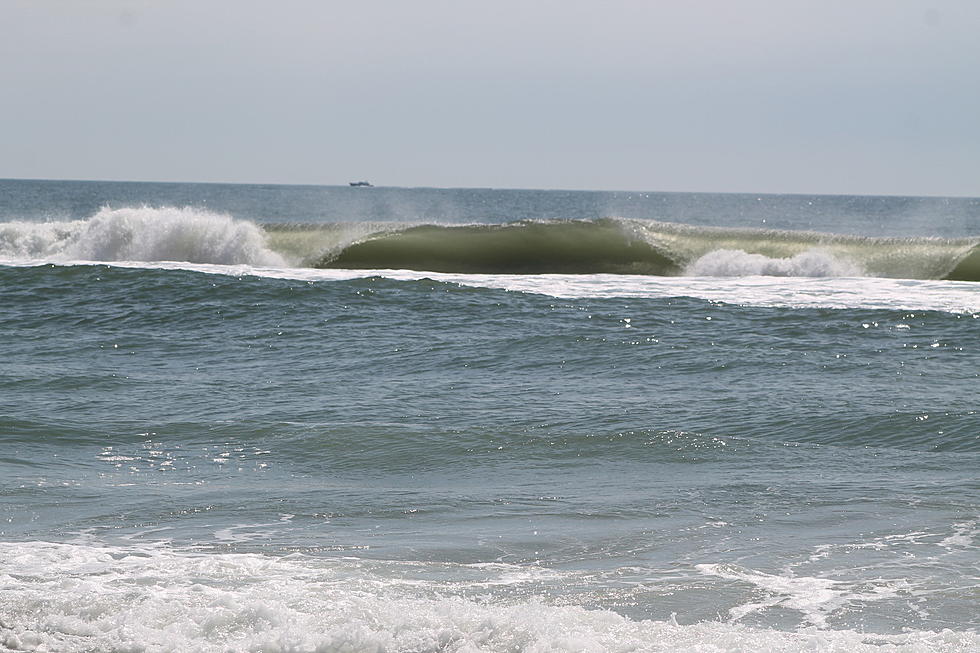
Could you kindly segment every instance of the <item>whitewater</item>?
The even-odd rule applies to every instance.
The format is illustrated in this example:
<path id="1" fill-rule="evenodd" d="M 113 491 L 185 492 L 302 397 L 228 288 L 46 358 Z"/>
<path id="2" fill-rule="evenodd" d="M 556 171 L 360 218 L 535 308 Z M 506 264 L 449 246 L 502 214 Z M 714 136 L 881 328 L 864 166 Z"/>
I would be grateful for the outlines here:
<path id="1" fill-rule="evenodd" d="M 145 207 L 119 209 L 103 208 L 89 219 L 66 222 L 7 222 L 0 231 L 0 256 L 8 260 L 175 261 L 201 263 L 353 269 L 406 269 L 441 272 L 516 274 L 567 273 L 611 273 L 668 276 L 738 276 L 835 277 L 873 276 L 901 278 L 980 280 L 980 238 L 874 238 L 805 232 L 735 229 L 622 219 L 525 221 L 500 224 L 329 223 L 324 225 L 282 224 L 260 225 L 198 208 Z"/>
<path id="2" fill-rule="evenodd" d="M 816 233 L 691 227 L 666 223 L 629 221 L 526 222 L 498 225 L 415 225 L 372 223 L 313 225 L 273 224 L 267 231 L 257 224 L 201 209 L 143 207 L 122 209 L 102 208 L 91 218 L 66 222 L 10 222 L 0 225 L 0 260 L 12 265 L 108 263 L 130 267 L 151 267 L 308 280 L 338 280 L 377 276 L 406 280 L 430 278 L 445 282 L 565 297 L 642 297 L 687 296 L 746 304 L 779 306 L 882 307 L 978 312 L 980 306 L 975 284 L 930 283 L 933 278 L 971 276 L 980 259 L 977 239 L 906 238 L 896 239 L 833 236 Z M 906 275 L 895 280 L 871 275 L 870 269 Z M 765 277 L 789 277 L 774 284 Z M 490 269 L 498 274 L 468 272 Z M 760 254 L 777 251 L 784 256 Z M 649 243 L 661 243 L 658 251 Z"/>
<path id="3" fill-rule="evenodd" d="M 261 186 L 0 180 L 0 460 L 0 651 L 257 651 L 261 652 L 974 651 L 979 649 L 980 418 L 976 403 L 980 364 L 980 199 L 904 198 Z"/>

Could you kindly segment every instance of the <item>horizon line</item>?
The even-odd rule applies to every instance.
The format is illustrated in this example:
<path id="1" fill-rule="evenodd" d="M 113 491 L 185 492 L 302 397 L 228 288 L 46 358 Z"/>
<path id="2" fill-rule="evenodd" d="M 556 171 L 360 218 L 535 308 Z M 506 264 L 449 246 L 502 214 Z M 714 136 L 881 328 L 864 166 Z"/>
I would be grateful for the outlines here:
<path id="1" fill-rule="evenodd" d="M 362 191 L 369 192 L 374 189 L 431 190 L 470 190 L 603 193 L 637 193 L 702 195 L 737 195 L 819 197 L 874 197 L 948 199 L 980 199 L 980 195 L 961 195 L 927 194 L 921 195 L 866 192 L 859 193 L 817 192 L 729 191 L 689 190 L 588 189 L 580 188 L 553 188 L 477 186 L 409 186 L 373 184 Z M 93 183 L 134 184 L 208 185 L 221 186 L 267 186 L 333 188 L 354 188 L 349 183 L 299 183 L 277 182 L 144 180 L 61 178 L 4 177 L 0 177 L 0 181 Z"/>

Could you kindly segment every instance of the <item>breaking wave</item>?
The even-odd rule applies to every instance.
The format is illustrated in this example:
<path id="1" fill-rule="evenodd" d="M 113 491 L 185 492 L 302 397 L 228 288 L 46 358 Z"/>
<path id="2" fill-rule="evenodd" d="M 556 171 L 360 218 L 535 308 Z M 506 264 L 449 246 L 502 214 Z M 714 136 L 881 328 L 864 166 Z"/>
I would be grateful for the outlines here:
<path id="1" fill-rule="evenodd" d="M 355 269 L 403 269 L 434 272 L 484 274 L 631 274 L 665 276 L 719 276 L 876 277 L 980 281 L 980 238 L 951 239 L 935 238 L 878 238 L 807 232 L 703 227 L 650 221 L 607 218 L 598 220 L 526 221 L 495 225 L 268 225 L 270 244 L 276 251 L 289 249 L 302 264 L 309 267 Z M 306 252 L 297 246 L 298 242 L 312 245 Z"/>
<path id="2" fill-rule="evenodd" d="M 750 254 L 740 250 L 721 249 L 708 253 L 687 266 L 685 271 L 688 276 L 780 276 L 803 277 L 849 277 L 864 276 L 860 267 L 849 261 L 837 259 L 828 253 L 810 250 L 787 258 L 772 258 L 759 254 Z"/>
<path id="3" fill-rule="evenodd" d="M 499 583 L 520 583 L 525 568 L 498 564 L 476 565 L 485 578 L 474 597 L 449 583 L 417 578 L 425 566 L 353 559 L 338 560 L 298 555 L 278 557 L 249 554 L 187 553 L 163 546 L 138 548 L 31 542 L 0 544 L 4 589 L 0 596 L 0 649 L 76 652 L 91 651 L 196 652 L 259 651 L 270 653 L 339 653 L 353 651 L 398 653 L 475 652 L 556 653 L 728 651 L 732 652 L 851 651 L 915 653 L 940 650 L 955 653 L 974 650 L 980 640 L 974 631 L 909 631 L 899 635 L 881 635 L 829 628 L 783 631 L 712 621 L 682 625 L 675 620 L 633 620 L 614 612 L 571 605 L 551 605 L 539 598 L 509 599 L 490 592 Z"/>
<path id="4" fill-rule="evenodd" d="M 980 281 L 980 238 L 876 238 L 811 232 L 718 228 L 628 219 L 525 221 L 502 224 L 417 224 L 395 223 L 259 224 L 196 208 L 103 208 L 88 220 L 0 223 L 0 259 L 21 261 L 175 261 L 206 264 L 349 269 L 394 269 L 467 274 L 623 274 L 665 276 L 714 276 L 875 277 Z"/>
<path id="5" fill-rule="evenodd" d="M 14 222 L 0 223 L 0 257 L 19 260 L 150 261 L 180 261 L 193 263 L 240 264 L 275 267 L 288 265 L 284 257 L 268 248 L 266 233 L 256 224 L 235 219 L 230 216 L 191 208 L 142 208 L 103 209 L 89 219 L 58 222 Z"/>

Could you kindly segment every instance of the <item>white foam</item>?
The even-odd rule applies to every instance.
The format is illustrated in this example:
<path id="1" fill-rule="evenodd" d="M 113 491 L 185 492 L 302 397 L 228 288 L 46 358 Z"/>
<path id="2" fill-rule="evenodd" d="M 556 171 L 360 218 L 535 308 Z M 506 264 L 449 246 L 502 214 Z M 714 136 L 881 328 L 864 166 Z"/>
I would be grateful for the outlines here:
<path id="1" fill-rule="evenodd" d="M 11 650 L 183 652 L 254 651 L 263 653 L 364 651 L 473 653 L 477 651 L 522 652 L 671 652 L 884 651 L 920 652 L 941 650 L 953 653 L 978 649 L 980 636 L 970 631 L 913 632 L 887 636 L 828 630 L 786 632 L 715 622 L 679 626 L 676 621 L 635 621 L 609 611 L 553 606 L 539 600 L 508 601 L 487 596 L 478 600 L 448 594 L 435 582 L 408 584 L 390 582 L 405 572 L 397 564 L 307 557 L 182 552 L 162 545 L 139 548 L 33 542 L 0 544 L 0 646 Z M 396 566 L 384 575 L 385 564 Z"/>
<path id="2" fill-rule="evenodd" d="M 604 274 L 538 274 L 532 275 L 444 273 L 386 269 L 320 269 L 289 266 L 280 255 L 265 247 L 264 234 L 257 225 L 193 209 L 143 209 L 104 210 L 91 220 L 62 223 L 0 223 L 0 265 L 13 266 L 110 264 L 117 267 L 191 271 L 241 277 L 247 276 L 315 282 L 345 281 L 375 277 L 404 281 L 431 280 L 468 286 L 538 294 L 567 299 L 610 298 L 663 298 L 686 297 L 750 306 L 793 308 L 848 308 L 905 310 L 931 310 L 970 314 L 980 313 L 980 283 L 972 282 L 856 277 L 776 277 L 772 276 L 686 277 Z M 106 231 L 119 235 L 105 241 Z M 145 239 L 136 238 L 136 233 L 149 234 Z"/>
<path id="3" fill-rule="evenodd" d="M 794 308 L 852 308 L 920 311 L 932 310 L 966 314 L 980 314 L 980 283 L 872 278 L 812 278 L 738 277 L 732 278 L 656 277 L 636 275 L 506 275 L 460 274 L 377 269 L 359 270 L 264 267 L 249 265 L 219 265 L 170 262 L 115 261 L 110 263 L 117 267 L 194 271 L 240 277 L 251 276 L 312 282 L 333 282 L 378 277 L 401 281 L 431 280 L 468 286 L 539 294 L 565 299 L 609 298 L 663 298 L 686 297 L 750 306 Z M 37 266 L 37 260 L 0 259 L 0 264 L 11 266 Z M 58 265 L 91 264 L 91 261 L 60 261 Z"/>
<path id="4" fill-rule="evenodd" d="M 828 252 L 817 249 L 810 250 L 785 258 L 773 258 L 758 254 L 751 254 L 741 250 L 718 249 L 702 256 L 687 266 L 685 273 L 689 276 L 741 277 L 754 275 L 788 277 L 855 277 L 864 276 L 863 270 L 857 264 L 836 258 Z"/>
<path id="5" fill-rule="evenodd" d="M 944 538 L 939 544 L 946 549 L 969 549 L 973 547 L 973 543 L 980 531 L 977 527 L 978 522 L 974 520 L 953 524 L 953 534 Z"/>
<path id="6" fill-rule="evenodd" d="M 749 614 L 775 606 L 791 609 L 800 612 L 809 623 L 819 628 L 827 628 L 828 616 L 847 604 L 857 601 L 875 601 L 896 595 L 897 588 L 885 583 L 878 584 L 869 592 L 865 586 L 861 591 L 856 591 L 843 582 L 825 578 L 803 576 L 770 574 L 726 564 L 703 564 L 695 566 L 701 573 L 745 582 L 762 589 L 767 596 L 764 600 L 743 604 L 730 609 L 730 613 L 736 621 Z"/>
<path id="7" fill-rule="evenodd" d="M 54 261 L 178 261 L 214 264 L 243 264 L 261 266 L 287 266 L 287 261 L 266 246 L 266 235 L 260 227 L 251 222 L 238 220 L 226 215 L 193 208 L 103 208 L 90 219 L 61 222 L 0 222 L 0 258 L 13 260 Z"/>

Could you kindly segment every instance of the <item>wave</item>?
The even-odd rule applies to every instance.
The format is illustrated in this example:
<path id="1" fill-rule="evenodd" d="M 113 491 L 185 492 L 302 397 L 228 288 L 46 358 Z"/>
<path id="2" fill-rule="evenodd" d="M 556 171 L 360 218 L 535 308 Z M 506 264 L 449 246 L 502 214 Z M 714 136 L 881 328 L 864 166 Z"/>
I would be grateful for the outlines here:
<path id="1" fill-rule="evenodd" d="M 669 275 L 680 272 L 680 268 L 667 252 L 640 238 L 633 238 L 624 232 L 621 223 L 611 220 L 590 221 L 539 222 L 532 221 L 495 225 L 423 225 L 368 237 L 318 261 L 317 267 L 422 269 L 440 272 L 537 274 L 542 273 L 599 273 Z"/>
<path id="2" fill-rule="evenodd" d="M 345 269 L 400 270 L 471 274 L 624 274 L 654 276 L 743 277 L 755 275 L 805 277 L 873 277 L 980 281 L 980 238 L 878 238 L 809 232 L 708 227 L 629 219 L 522 221 L 503 224 L 430 224 L 378 223 L 258 224 L 198 208 L 104 208 L 89 219 L 57 222 L 0 222 L 0 258 L 9 261 L 113 261 L 146 262 L 175 261 L 204 264 Z"/>
<path id="3" fill-rule="evenodd" d="M 979 281 L 980 277 L 980 238 L 879 238 L 808 232 L 706 227 L 650 221 L 607 218 L 596 220 L 523 221 L 496 225 L 375 225 L 375 232 L 365 226 L 267 225 L 272 249 L 286 249 L 289 244 L 303 265 L 310 267 L 352 269 L 401 269 L 449 273 L 488 274 L 625 274 L 661 276 L 718 276 L 872 277 Z M 294 247 L 299 241 L 313 246 L 304 253 Z"/>
<path id="4" fill-rule="evenodd" d="M 146 261 L 180 261 L 192 263 L 239 264 L 276 267 L 289 265 L 286 258 L 268 247 L 266 233 L 254 223 L 234 219 L 230 216 L 192 208 L 159 208 L 141 207 L 116 209 L 104 208 L 89 219 L 58 222 L 14 222 L 0 223 L 0 258 L 20 260 Z"/>

